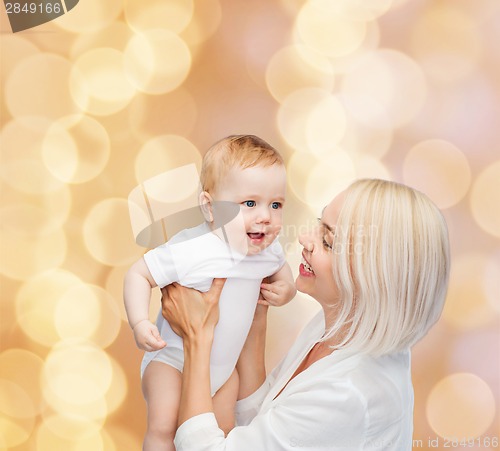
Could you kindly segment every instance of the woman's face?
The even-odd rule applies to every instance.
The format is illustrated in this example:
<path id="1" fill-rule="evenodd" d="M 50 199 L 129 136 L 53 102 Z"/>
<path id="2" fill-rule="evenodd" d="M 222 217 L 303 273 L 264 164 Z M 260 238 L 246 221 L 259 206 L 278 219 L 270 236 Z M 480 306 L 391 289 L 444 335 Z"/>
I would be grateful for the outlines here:
<path id="1" fill-rule="evenodd" d="M 299 269 L 299 274 L 296 280 L 296 286 L 298 290 L 313 297 L 323 305 L 332 304 L 338 297 L 338 292 L 336 284 L 334 280 L 332 266 L 332 249 L 334 242 L 334 236 L 337 219 L 345 198 L 344 192 L 334 198 L 325 208 L 319 221 L 317 226 L 309 232 L 300 236 L 299 241 L 304 248 L 302 254 L 303 259 Z"/>

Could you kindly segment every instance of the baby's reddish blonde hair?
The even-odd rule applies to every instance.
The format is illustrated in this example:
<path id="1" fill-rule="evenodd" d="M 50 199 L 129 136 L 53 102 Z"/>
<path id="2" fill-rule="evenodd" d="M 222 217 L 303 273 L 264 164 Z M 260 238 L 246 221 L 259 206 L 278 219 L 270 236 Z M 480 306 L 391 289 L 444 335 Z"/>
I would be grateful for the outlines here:
<path id="1" fill-rule="evenodd" d="M 230 169 L 236 166 L 244 169 L 256 166 L 260 166 L 267 167 L 275 164 L 284 165 L 283 159 L 276 149 L 262 139 L 254 135 L 231 135 L 215 143 L 206 153 L 203 158 L 200 179 L 202 190 L 209 193 L 213 193 L 222 179 L 226 176 Z"/>

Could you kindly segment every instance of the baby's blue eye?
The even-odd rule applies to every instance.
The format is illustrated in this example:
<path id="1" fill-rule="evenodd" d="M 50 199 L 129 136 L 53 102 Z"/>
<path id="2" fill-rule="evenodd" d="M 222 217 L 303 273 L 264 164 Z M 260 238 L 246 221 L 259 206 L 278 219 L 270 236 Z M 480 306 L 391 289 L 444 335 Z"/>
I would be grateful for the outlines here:
<path id="1" fill-rule="evenodd" d="M 279 202 L 274 202 L 271 204 L 271 208 L 273 209 L 277 209 L 281 208 L 282 204 Z"/>
<path id="2" fill-rule="evenodd" d="M 247 200 L 249 201 L 244 201 L 243 204 L 248 207 L 250 207 L 250 208 L 255 206 L 256 204 L 256 202 L 252 200 Z"/>

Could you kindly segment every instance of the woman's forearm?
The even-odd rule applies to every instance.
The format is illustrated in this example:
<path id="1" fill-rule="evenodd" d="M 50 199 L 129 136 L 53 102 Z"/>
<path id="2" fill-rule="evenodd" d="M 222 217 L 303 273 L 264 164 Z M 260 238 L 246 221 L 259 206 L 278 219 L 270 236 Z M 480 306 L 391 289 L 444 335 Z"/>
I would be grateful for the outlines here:
<path id="1" fill-rule="evenodd" d="M 184 336 L 184 364 L 178 421 L 178 425 L 180 425 L 193 416 L 213 411 L 210 383 L 210 353 L 213 340 L 213 332 L 208 332 L 188 338 Z"/>
<path id="2" fill-rule="evenodd" d="M 266 379 L 265 360 L 265 348 L 267 324 L 267 307 L 258 305 L 255 318 L 237 364 L 237 369 L 239 377 L 239 386 L 238 399 L 243 399 L 255 392 L 263 383 Z"/>

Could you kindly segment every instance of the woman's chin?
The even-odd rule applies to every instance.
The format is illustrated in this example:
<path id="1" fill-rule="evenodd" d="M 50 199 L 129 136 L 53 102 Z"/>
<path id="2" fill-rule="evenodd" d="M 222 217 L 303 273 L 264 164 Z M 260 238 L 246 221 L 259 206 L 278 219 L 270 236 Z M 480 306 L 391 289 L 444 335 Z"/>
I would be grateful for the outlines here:
<path id="1" fill-rule="evenodd" d="M 311 285 L 310 283 L 310 279 L 303 276 L 299 274 L 296 279 L 295 282 L 296 289 L 300 292 L 305 294 L 312 295 Z"/>

